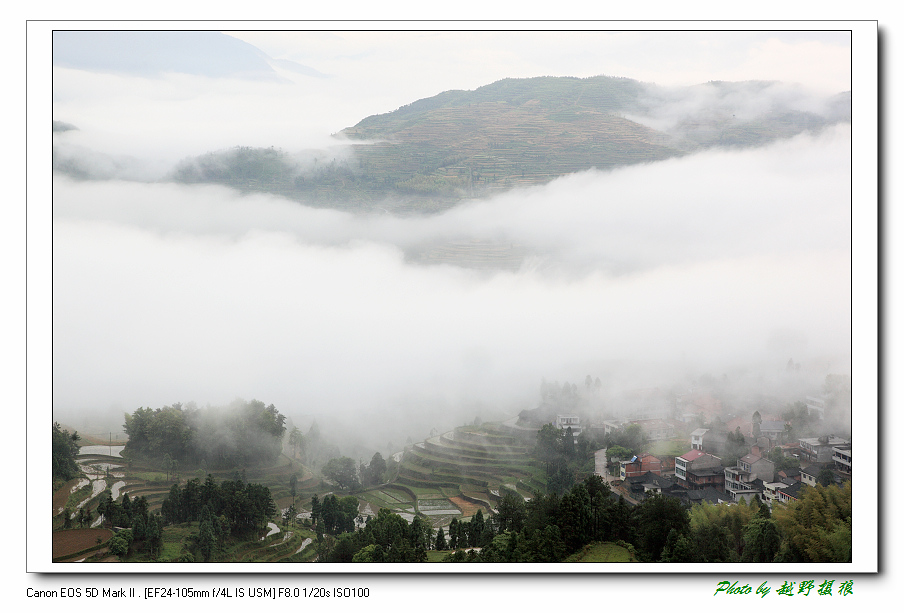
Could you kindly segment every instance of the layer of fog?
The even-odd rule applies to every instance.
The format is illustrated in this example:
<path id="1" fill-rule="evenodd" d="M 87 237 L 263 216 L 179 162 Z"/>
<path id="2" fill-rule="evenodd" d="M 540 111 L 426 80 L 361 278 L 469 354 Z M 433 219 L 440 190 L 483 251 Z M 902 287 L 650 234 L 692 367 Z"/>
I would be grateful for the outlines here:
<path id="1" fill-rule="evenodd" d="M 224 405 L 236 397 L 263 399 L 300 424 L 314 416 L 337 419 L 372 433 L 381 449 L 393 430 L 451 427 L 479 416 L 509 415 L 537 405 L 540 379 L 581 382 L 587 373 L 620 388 L 669 384 L 695 374 L 752 373 L 750 379 L 781 372 L 790 357 L 805 367 L 815 385 L 829 372 L 850 372 L 851 314 L 850 132 L 843 127 L 815 136 L 804 136 L 756 150 L 708 153 L 605 173 L 589 171 L 542 186 L 463 205 L 438 216 L 420 218 L 368 217 L 308 207 L 266 195 L 244 196 L 221 187 L 54 178 L 53 275 L 53 384 L 55 416 L 114 407 L 120 412 L 183 401 Z M 424 266 L 406 261 L 407 250 L 470 238 L 517 244 L 530 254 L 519 271 L 474 271 L 450 265 Z"/>

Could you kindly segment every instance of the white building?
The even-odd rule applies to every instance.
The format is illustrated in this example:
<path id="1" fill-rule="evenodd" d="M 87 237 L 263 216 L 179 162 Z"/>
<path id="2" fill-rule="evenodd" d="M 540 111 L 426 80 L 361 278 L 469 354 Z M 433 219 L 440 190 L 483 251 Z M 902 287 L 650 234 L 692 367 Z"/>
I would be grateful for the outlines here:
<path id="1" fill-rule="evenodd" d="M 580 424 L 580 419 L 578 416 L 570 415 L 557 415 L 555 426 L 559 429 L 564 430 L 570 427 L 574 436 L 576 437 L 582 432 L 582 427 Z"/>

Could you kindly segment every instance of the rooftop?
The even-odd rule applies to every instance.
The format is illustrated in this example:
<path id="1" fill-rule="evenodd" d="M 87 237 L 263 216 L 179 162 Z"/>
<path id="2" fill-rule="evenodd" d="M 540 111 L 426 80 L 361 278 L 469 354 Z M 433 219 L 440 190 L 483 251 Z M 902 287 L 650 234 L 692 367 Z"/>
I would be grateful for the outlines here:
<path id="1" fill-rule="evenodd" d="M 699 450 L 692 450 L 679 457 L 687 461 L 692 461 L 697 459 L 702 456 L 706 455 L 705 453 Z"/>

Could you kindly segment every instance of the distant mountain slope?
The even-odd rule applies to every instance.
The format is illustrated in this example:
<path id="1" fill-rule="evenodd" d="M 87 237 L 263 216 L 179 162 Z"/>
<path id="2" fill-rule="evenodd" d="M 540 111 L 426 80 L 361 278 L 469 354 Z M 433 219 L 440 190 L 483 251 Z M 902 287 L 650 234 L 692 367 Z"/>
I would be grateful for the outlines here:
<path id="1" fill-rule="evenodd" d="M 287 60 L 274 60 L 249 43 L 219 32 L 203 31 L 78 31 L 56 30 L 53 34 L 53 65 L 92 71 L 132 74 L 137 76 L 152 77 L 165 73 L 181 73 L 215 78 L 226 77 L 253 79 L 278 79 L 273 65 L 311 76 L 324 76 L 314 70 Z"/>
<path id="2" fill-rule="evenodd" d="M 387 114 L 370 117 L 342 132 L 348 139 L 379 141 L 355 149 L 362 173 L 388 177 L 399 192 L 427 196 L 474 196 L 507 189 L 515 186 L 543 183 L 562 175 L 592 168 L 604 168 L 668 158 L 683 153 L 667 135 L 625 118 L 620 112 L 637 107 L 641 84 L 632 80 L 603 77 L 580 79 L 546 77 L 522 80 L 508 79 L 468 92 L 451 91 L 417 102 Z"/>
<path id="3" fill-rule="evenodd" d="M 180 162 L 170 178 L 185 183 L 218 183 L 244 190 L 275 193 L 297 200 L 328 207 L 405 212 L 431 212 L 445 209 L 464 199 L 486 196 L 516 187 L 542 184 L 560 176 L 593 168 L 604 169 L 671 158 L 709 147 L 755 147 L 806 131 L 817 131 L 833 123 L 850 120 L 850 91 L 822 101 L 793 86 L 767 81 L 711 82 L 686 88 L 664 88 L 624 78 L 599 76 L 590 78 L 549 77 L 506 79 L 469 91 L 452 90 L 414 102 L 389 113 L 370 116 L 338 134 L 336 151 L 289 153 L 277 149 L 241 147 L 209 153 Z M 55 159 L 55 170 L 67 172 L 66 159 Z"/>

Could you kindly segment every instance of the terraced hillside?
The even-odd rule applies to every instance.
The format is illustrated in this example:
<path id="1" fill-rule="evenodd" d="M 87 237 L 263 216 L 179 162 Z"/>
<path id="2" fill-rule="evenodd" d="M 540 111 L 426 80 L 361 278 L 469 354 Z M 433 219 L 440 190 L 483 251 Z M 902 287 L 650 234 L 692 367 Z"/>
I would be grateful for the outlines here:
<path id="1" fill-rule="evenodd" d="M 545 468 L 529 458 L 526 441 L 507 433 L 496 424 L 487 424 L 480 427 L 461 427 L 406 448 L 395 482 L 377 491 L 385 492 L 387 487 L 406 492 L 410 511 L 419 513 L 429 518 L 435 527 L 448 524 L 453 517 L 468 518 L 480 509 L 485 513 L 492 513 L 497 501 L 509 490 L 528 498 L 545 488 Z"/>
<path id="2" fill-rule="evenodd" d="M 110 493 L 114 501 L 121 501 L 126 494 L 132 499 L 146 497 L 149 512 L 159 511 L 172 486 L 177 480 L 184 485 L 186 480 L 196 478 L 203 480 L 206 476 L 197 471 L 178 475 L 175 479 L 154 465 L 128 459 L 120 455 L 120 447 L 97 446 L 84 448 L 76 460 L 85 476 L 66 483 L 53 495 L 54 562 L 99 561 L 116 561 L 116 557 L 109 553 L 106 542 L 114 532 L 100 529 L 103 518 L 97 509 L 105 491 Z M 267 562 L 309 561 L 313 556 L 313 548 L 307 549 L 315 536 L 312 530 L 299 526 L 283 529 L 271 522 L 269 533 L 260 539 L 240 544 L 222 554 L 222 561 Z M 296 475 L 296 500 L 303 516 L 304 501 L 329 489 L 320 478 L 291 458 L 282 454 L 273 465 L 243 471 L 245 479 L 262 484 L 269 488 L 281 515 L 293 502 L 290 490 L 290 477 Z M 165 527 L 163 550 L 157 561 L 176 561 L 184 552 L 184 546 L 198 531 L 197 522 Z M 91 511 L 91 525 L 80 529 L 62 530 L 67 507 L 73 520 L 79 512 Z M 211 471 L 215 481 L 233 478 L 236 471 Z M 95 533 L 108 533 L 102 541 L 95 544 Z M 84 540 L 89 534 L 91 543 Z"/>

